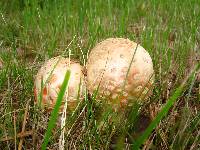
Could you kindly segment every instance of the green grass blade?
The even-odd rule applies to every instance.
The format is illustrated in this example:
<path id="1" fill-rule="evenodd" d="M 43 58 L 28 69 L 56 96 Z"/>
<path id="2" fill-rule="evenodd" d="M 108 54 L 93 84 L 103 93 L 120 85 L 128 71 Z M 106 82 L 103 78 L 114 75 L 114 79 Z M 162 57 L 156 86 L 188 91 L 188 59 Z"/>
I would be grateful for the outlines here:
<path id="1" fill-rule="evenodd" d="M 65 92 L 67 88 L 69 82 L 70 76 L 70 72 L 69 69 L 66 73 L 65 77 L 63 82 L 59 93 L 57 99 L 56 103 L 52 112 L 50 118 L 48 125 L 47 130 L 45 134 L 44 140 L 42 146 L 42 150 L 46 150 L 46 148 L 50 138 L 52 129 L 54 128 L 56 120 L 58 116 L 59 109 L 62 103 L 63 98 L 65 94 Z"/>
<path id="2" fill-rule="evenodd" d="M 168 112 L 171 107 L 181 94 L 183 90 L 183 87 L 179 87 L 175 92 L 169 99 L 158 115 L 156 117 L 151 123 L 141 136 L 137 139 L 133 146 L 133 149 L 139 149 L 140 147 L 145 141 L 149 136 L 153 130 L 162 119 Z"/>
<path id="3" fill-rule="evenodd" d="M 176 90 L 172 96 L 168 99 L 165 105 L 162 109 L 158 114 L 154 120 L 152 121 L 148 127 L 141 136 L 137 138 L 135 143 L 133 144 L 132 149 L 140 149 L 140 147 L 145 141 L 149 136 L 153 130 L 166 115 L 169 111 L 169 110 L 173 105 L 175 103 L 179 96 L 181 96 L 182 93 L 184 89 L 184 87 L 187 82 L 190 78 L 194 76 L 195 72 L 195 71 L 199 69 L 200 64 L 198 64 L 195 68 L 194 70 Z"/>

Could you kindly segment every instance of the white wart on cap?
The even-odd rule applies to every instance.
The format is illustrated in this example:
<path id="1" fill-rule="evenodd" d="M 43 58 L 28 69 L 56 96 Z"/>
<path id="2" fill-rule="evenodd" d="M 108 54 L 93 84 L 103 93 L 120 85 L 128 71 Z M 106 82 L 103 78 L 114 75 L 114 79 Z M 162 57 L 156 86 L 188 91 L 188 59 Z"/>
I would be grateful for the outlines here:
<path id="1" fill-rule="evenodd" d="M 67 70 L 71 70 L 71 73 L 68 86 L 68 97 L 66 97 L 67 90 L 66 90 L 65 96 L 62 103 L 62 108 L 64 105 L 65 100 L 67 100 L 68 108 L 70 109 L 74 109 L 72 108 L 76 107 L 77 101 L 77 97 L 80 96 L 80 99 L 83 95 L 83 93 L 84 87 L 83 89 L 84 83 L 82 71 L 82 67 L 79 63 L 72 61 L 71 62 L 68 58 L 64 58 L 59 56 L 58 57 L 52 58 L 47 61 L 39 70 L 35 78 L 35 88 L 34 86 L 35 102 L 39 103 L 41 98 L 41 105 L 47 107 L 49 111 L 53 108 L 56 102 L 57 98 L 59 92 L 65 76 Z"/>
<path id="2" fill-rule="evenodd" d="M 152 60 L 148 52 L 141 46 L 136 43 L 129 40 L 130 39 L 116 38 L 109 38 L 97 44 L 91 51 L 88 59 L 87 66 L 87 87 L 91 95 L 97 88 L 99 86 L 98 92 L 99 96 L 107 98 L 111 103 L 120 103 L 122 105 L 127 105 L 130 101 L 127 99 L 146 99 L 151 93 L 152 86 L 154 81 L 154 73 Z M 117 102 L 116 101 L 119 95 L 120 97 Z"/>

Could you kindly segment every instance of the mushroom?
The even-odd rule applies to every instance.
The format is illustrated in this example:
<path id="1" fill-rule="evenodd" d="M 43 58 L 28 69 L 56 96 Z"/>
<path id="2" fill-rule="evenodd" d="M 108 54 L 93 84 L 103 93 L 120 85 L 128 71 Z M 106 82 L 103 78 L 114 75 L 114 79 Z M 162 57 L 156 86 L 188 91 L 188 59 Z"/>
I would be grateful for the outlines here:
<path id="1" fill-rule="evenodd" d="M 82 66 L 78 63 L 74 61 L 70 61 L 70 59 L 58 56 L 50 59 L 40 68 L 35 78 L 35 84 L 34 88 L 35 102 L 38 104 L 41 100 L 41 106 L 47 107 L 49 109 L 47 110 L 52 110 L 56 102 L 57 98 L 59 92 L 65 76 L 67 70 L 71 70 L 71 73 L 68 86 L 68 96 L 66 96 L 67 90 L 66 91 L 62 104 L 61 109 L 64 105 L 65 100 L 67 100 L 68 108 L 72 110 L 76 107 L 77 103 L 77 99 L 80 95 L 80 99 L 83 95 L 84 83 L 83 81 Z"/>
<path id="2" fill-rule="evenodd" d="M 91 95 L 97 89 L 99 97 L 107 99 L 109 103 L 113 104 L 118 107 L 129 105 L 136 99 L 140 101 L 146 99 L 151 95 L 152 87 L 154 80 L 154 73 L 152 60 L 149 54 L 143 47 L 138 44 L 127 39 L 119 38 L 109 38 L 97 44 L 90 52 L 86 66 L 87 68 L 87 87 Z"/>

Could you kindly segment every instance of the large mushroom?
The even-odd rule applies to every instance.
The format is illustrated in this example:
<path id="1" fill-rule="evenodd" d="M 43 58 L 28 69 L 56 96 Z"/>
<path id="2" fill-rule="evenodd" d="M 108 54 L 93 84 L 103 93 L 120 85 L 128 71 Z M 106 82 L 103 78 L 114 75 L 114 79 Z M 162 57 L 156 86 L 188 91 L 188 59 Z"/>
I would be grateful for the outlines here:
<path id="1" fill-rule="evenodd" d="M 91 51 L 89 55 L 88 61 L 86 65 L 87 69 L 87 87 L 91 95 L 96 89 L 100 98 L 102 97 L 108 100 L 108 102 L 113 104 L 118 107 L 130 105 L 134 100 L 142 100 L 146 99 L 152 92 L 152 87 L 154 80 L 154 73 L 152 60 L 149 54 L 143 47 L 138 44 L 127 39 L 119 38 L 109 38 L 97 44 Z"/>
<path id="2" fill-rule="evenodd" d="M 83 88 L 84 84 L 82 70 L 82 66 L 78 63 L 74 61 L 70 61 L 70 59 L 61 57 L 62 56 L 58 56 L 50 59 L 40 68 L 35 78 L 35 88 L 34 86 L 35 102 L 37 103 L 41 102 L 41 106 L 47 107 L 48 110 L 52 110 L 56 102 L 57 98 L 59 92 L 65 76 L 66 71 L 69 70 L 71 71 L 71 75 L 69 80 L 68 89 L 68 96 L 66 95 L 67 91 L 67 89 L 65 95 L 65 96 L 62 103 L 61 109 L 64 105 L 65 100 L 67 100 L 68 108 L 73 110 L 76 106 L 77 102 L 77 98 L 80 97 L 80 99 L 83 95 Z"/>

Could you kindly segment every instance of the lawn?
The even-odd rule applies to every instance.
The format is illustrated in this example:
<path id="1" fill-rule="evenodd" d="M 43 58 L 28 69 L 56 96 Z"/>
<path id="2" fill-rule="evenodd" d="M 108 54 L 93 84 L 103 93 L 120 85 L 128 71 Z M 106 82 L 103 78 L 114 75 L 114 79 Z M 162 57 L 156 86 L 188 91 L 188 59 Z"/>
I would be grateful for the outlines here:
<path id="1" fill-rule="evenodd" d="M 155 80 L 153 93 L 144 104 L 136 104 L 122 112 L 113 112 L 102 104 L 102 100 L 91 96 L 90 94 L 86 94 L 84 100 L 81 101 L 74 112 L 69 112 L 66 120 L 65 145 L 65 149 L 166 149 L 188 149 L 193 150 L 200 149 L 200 72 L 198 71 L 200 60 L 200 0 L 139 0 L 63 0 L 1 0 L 0 3 L 0 149 L 40 149 L 43 142 L 46 138 L 45 135 L 51 113 L 46 110 L 34 105 L 34 79 L 38 70 L 45 61 L 55 56 L 61 55 L 64 57 L 70 57 L 77 60 L 83 65 L 86 63 L 90 50 L 99 42 L 111 37 L 116 37 L 127 38 L 140 44 L 148 51 L 153 61 L 155 74 Z M 58 149 L 59 145 L 59 137 L 62 132 L 58 122 L 52 130 L 47 149 Z"/>

